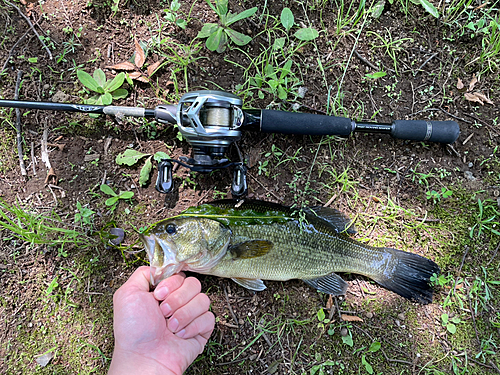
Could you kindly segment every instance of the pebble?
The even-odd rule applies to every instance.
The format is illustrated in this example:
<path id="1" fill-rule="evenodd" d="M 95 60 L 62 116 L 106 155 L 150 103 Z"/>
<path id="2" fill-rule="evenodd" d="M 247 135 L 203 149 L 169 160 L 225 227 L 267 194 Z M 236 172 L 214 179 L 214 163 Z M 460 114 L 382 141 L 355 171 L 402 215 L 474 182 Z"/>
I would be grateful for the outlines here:
<path id="1" fill-rule="evenodd" d="M 399 313 L 398 315 L 398 319 L 403 321 L 404 319 L 405 321 L 405 315 L 403 313 Z"/>
<path id="2" fill-rule="evenodd" d="M 346 337 L 348 334 L 348 330 L 346 328 L 342 328 L 340 332 L 341 336 Z"/>
<path id="3" fill-rule="evenodd" d="M 365 314 L 366 318 L 370 319 L 373 318 L 373 314 L 372 312 L 368 312 Z"/>
<path id="4" fill-rule="evenodd" d="M 50 85 L 48 84 L 44 84 L 43 89 L 44 90 L 48 90 L 50 87 Z"/>
<path id="5" fill-rule="evenodd" d="M 465 176 L 467 180 L 471 181 L 475 181 L 477 179 L 473 176 L 472 172 L 468 171 L 466 171 L 464 172 L 464 176 Z"/>
<path id="6" fill-rule="evenodd" d="M 471 162 L 469 162 L 468 165 L 469 168 L 472 168 L 473 167 L 473 163 Z"/>

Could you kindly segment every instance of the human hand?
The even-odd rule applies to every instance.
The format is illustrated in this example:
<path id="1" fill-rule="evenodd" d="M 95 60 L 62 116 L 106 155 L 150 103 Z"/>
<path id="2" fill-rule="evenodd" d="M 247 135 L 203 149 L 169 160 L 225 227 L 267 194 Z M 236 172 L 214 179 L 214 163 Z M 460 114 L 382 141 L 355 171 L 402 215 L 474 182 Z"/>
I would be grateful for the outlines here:
<path id="1" fill-rule="evenodd" d="M 195 277 L 187 277 L 182 273 L 174 275 L 162 281 L 153 292 L 149 291 L 150 269 L 146 265 L 136 270 L 129 280 L 116 291 L 113 298 L 114 312 L 114 326 L 115 348 L 109 374 L 161 374 L 181 375 L 203 350 L 214 328 L 215 320 L 214 315 L 208 311 L 210 300 L 205 294 L 201 293 L 201 284 Z"/>

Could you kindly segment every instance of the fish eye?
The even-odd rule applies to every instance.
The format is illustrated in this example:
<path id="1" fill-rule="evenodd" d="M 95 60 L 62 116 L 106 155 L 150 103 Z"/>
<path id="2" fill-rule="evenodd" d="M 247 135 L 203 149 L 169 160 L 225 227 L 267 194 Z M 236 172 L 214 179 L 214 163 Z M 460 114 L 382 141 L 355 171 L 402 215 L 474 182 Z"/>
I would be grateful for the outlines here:
<path id="1" fill-rule="evenodd" d="M 168 224 L 165 229 L 168 234 L 175 234 L 177 230 L 177 226 L 174 224 Z"/>

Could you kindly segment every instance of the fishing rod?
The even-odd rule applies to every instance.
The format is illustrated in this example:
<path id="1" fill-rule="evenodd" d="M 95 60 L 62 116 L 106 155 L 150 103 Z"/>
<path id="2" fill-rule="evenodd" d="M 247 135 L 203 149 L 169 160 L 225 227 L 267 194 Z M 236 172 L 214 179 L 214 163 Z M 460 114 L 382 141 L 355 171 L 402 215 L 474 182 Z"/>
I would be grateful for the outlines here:
<path id="1" fill-rule="evenodd" d="M 181 134 L 193 148 L 193 158 L 181 156 L 180 160 L 164 159 L 158 164 L 158 176 L 155 187 L 160 193 L 169 193 L 173 188 L 172 163 L 177 163 L 191 170 L 204 173 L 233 166 L 233 179 L 231 188 L 233 196 L 238 197 L 246 195 L 247 191 L 246 173 L 247 169 L 238 150 L 240 162 L 231 162 L 223 157 L 230 145 L 240 139 L 242 131 L 258 131 L 269 133 L 308 135 L 333 135 L 347 137 L 353 132 L 387 134 L 397 139 L 434 142 L 450 144 L 456 141 L 460 132 L 458 124 L 454 121 L 396 120 L 391 123 L 357 122 L 349 118 L 314 114 L 289 112 L 276 110 L 244 109 L 242 99 L 235 95 L 224 91 L 202 90 L 185 93 L 177 105 L 159 105 L 153 109 L 124 106 L 106 106 L 79 104 L 28 101 L 0 100 L 0 107 L 4 107 L 104 114 L 120 117 L 125 116 L 153 118 L 161 124 L 177 124 Z"/>

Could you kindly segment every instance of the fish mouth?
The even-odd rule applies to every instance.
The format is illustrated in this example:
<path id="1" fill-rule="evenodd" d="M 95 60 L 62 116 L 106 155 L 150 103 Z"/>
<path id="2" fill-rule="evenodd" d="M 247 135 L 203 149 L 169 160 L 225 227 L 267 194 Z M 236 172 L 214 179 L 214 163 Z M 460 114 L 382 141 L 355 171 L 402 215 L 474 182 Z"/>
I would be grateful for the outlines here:
<path id="1" fill-rule="evenodd" d="M 176 273 L 180 272 L 183 266 L 184 265 L 176 260 L 176 250 L 175 245 L 165 241 L 153 234 L 148 235 L 140 234 L 140 238 L 144 245 L 147 253 L 150 264 L 151 277 L 150 281 L 153 286 L 156 286 L 160 281 L 169 277 Z"/>

